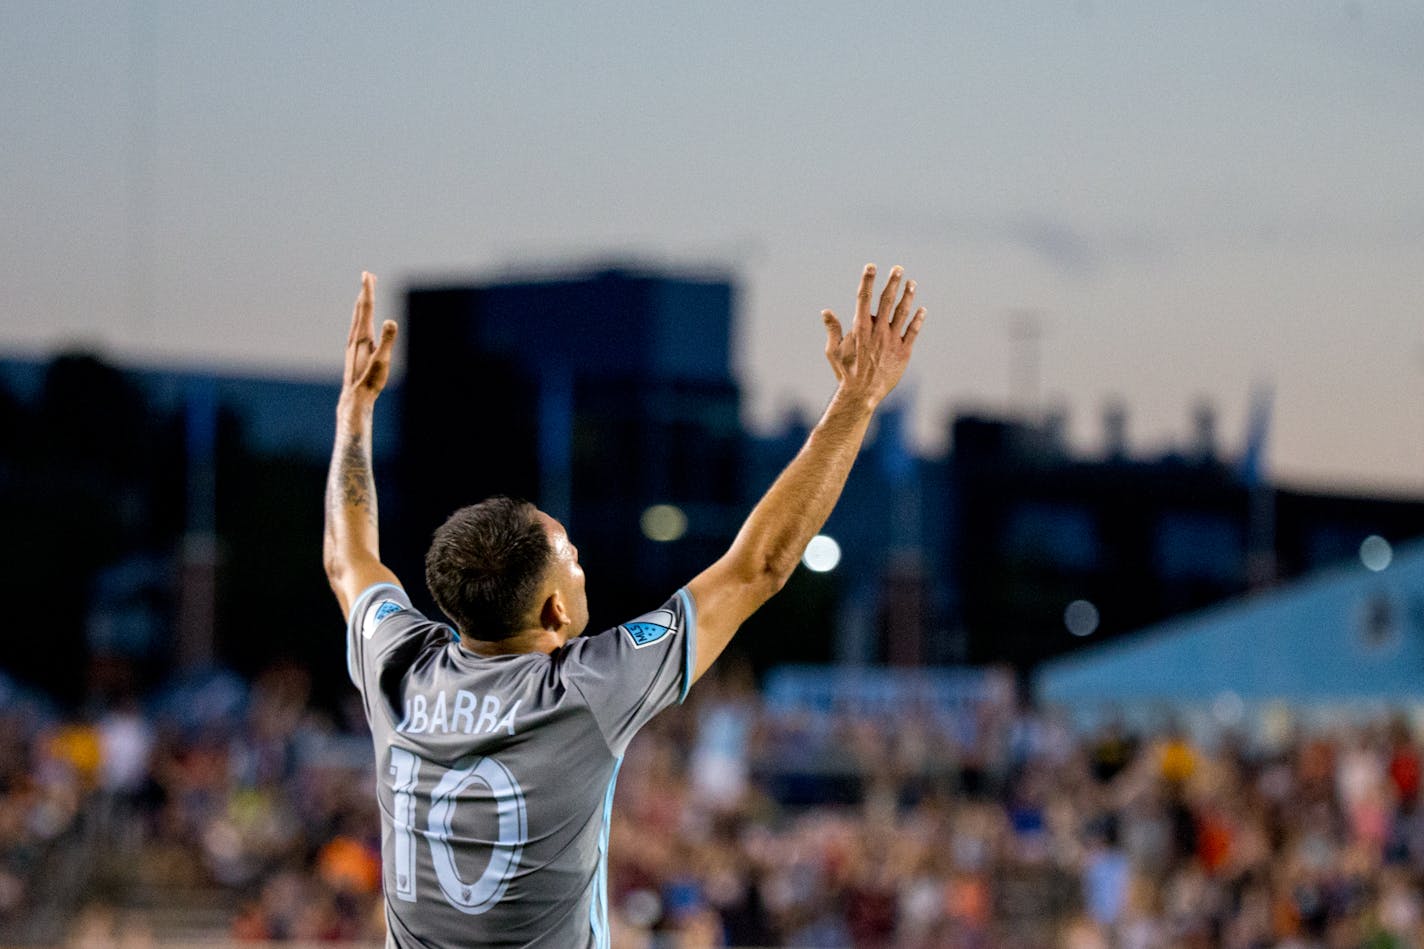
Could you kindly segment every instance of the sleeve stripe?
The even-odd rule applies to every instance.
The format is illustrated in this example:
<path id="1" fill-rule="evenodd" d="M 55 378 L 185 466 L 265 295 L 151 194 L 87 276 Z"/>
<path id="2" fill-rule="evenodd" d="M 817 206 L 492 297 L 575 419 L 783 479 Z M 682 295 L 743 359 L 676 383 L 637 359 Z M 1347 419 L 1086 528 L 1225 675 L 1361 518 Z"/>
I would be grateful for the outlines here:
<path id="1" fill-rule="evenodd" d="M 685 588 L 679 590 L 678 594 L 683 603 L 686 617 L 683 633 L 684 657 L 684 675 L 682 687 L 678 700 L 679 704 L 684 701 L 691 687 L 695 667 L 697 626 L 695 604 Z"/>

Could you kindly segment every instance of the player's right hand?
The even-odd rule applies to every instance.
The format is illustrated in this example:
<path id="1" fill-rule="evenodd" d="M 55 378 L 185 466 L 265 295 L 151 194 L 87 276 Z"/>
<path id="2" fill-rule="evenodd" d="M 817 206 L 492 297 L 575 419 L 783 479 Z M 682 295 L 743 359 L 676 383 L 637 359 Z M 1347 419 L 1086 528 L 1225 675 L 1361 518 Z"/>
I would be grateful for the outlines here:
<path id="1" fill-rule="evenodd" d="M 354 400 L 373 402 L 383 389 L 388 377 L 393 348 L 397 333 L 397 324 L 390 320 L 383 321 L 379 342 L 376 341 L 373 316 L 375 275 L 362 271 L 362 286 L 355 305 L 346 347 L 345 364 L 341 397 L 343 402 Z"/>
<path id="2" fill-rule="evenodd" d="M 903 267 L 893 266 L 874 314 L 870 311 L 877 268 L 873 263 L 865 266 L 859 285 L 854 318 L 849 334 L 844 334 L 839 320 L 830 309 L 821 312 L 828 336 L 825 352 L 838 381 L 841 394 L 866 399 L 877 406 L 901 379 L 927 311 L 922 307 L 910 313 L 917 285 L 912 281 L 907 281 L 897 303 L 895 298 L 903 280 Z"/>

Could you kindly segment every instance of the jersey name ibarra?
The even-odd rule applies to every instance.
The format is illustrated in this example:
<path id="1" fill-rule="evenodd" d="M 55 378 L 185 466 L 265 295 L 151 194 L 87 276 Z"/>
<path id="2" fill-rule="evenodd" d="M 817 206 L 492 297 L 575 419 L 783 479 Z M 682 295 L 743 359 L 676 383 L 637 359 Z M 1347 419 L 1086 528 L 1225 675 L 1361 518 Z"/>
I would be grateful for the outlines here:
<path id="1" fill-rule="evenodd" d="M 486 694 L 481 701 L 473 691 L 459 689 L 454 692 L 454 700 L 448 699 L 446 690 L 436 692 L 432 701 L 423 693 L 415 693 L 407 696 L 404 717 L 395 729 L 406 734 L 458 734 L 469 735 L 490 734 L 498 730 L 512 736 L 516 730 L 516 715 L 522 700 L 516 700 L 505 710 L 503 701 L 496 695 Z"/>

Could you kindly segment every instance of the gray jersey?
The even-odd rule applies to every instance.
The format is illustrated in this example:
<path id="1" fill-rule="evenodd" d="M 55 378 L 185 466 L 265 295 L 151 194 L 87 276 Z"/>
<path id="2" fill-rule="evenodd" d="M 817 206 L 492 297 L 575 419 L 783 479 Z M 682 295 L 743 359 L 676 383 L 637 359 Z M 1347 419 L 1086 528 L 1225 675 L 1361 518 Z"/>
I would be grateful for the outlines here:
<path id="1" fill-rule="evenodd" d="M 606 856 L 614 784 L 624 751 L 635 732 L 660 710 L 684 698 L 691 681 L 695 649 L 695 615 L 690 595 L 681 590 L 660 609 L 597 635 L 576 638 L 552 654 L 534 653 L 482 659 L 462 649 L 453 630 L 418 613 L 400 588 L 384 583 L 366 590 L 354 604 L 348 629 L 348 670 L 361 694 L 373 737 L 382 825 L 383 876 L 390 946 L 608 947 Z"/>

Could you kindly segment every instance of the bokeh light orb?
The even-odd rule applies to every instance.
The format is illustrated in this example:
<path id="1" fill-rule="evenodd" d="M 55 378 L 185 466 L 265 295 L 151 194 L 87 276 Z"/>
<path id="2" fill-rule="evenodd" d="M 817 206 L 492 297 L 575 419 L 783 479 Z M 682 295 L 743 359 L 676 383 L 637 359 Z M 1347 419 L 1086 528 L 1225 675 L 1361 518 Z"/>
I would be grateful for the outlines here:
<path id="1" fill-rule="evenodd" d="M 826 535 L 815 535 L 808 544 L 802 558 L 802 563 L 810 570 L 814 572 L 827 572 L 833 570 L 839 564 L 841 557 L 841 549 L 839 544 L 832 538 Z"/>
<path id="2" fill-rule="evenodd" d="M 669 504 L 657 504 L 649 507 L 644 511 L 640 519 L 640 524 L 643 534 L 648 538 L 657 542 L 670 542 L 680 539 L 686 532 L 688 523 L 686 515 L 679 507 Z"/>
<path id="3" fill-rule="evenodd" d="M 1374 572 L 1382 571 L 1388 567 L 1392 561 L 1392 548 L 1388 541 L 1378 535 L 1370 535 L 1361 544 L 1359 552 L 1360 559 L 1365 567 Z"/>
<path id="4" fill-rule="evenodd" d="M 1064 612 L 1064 623 L 1068 631 L 1074 636 L 1083 637 L 1090 635 L 1097 630 L 1100 620 L 1099 612 L 1096 606 L 1088 600 L 1079 599 L 1068 604 Z"/>
<path id="5" fill-rule="evenodd" d="M 1227 690 L 1220 693 L 1214 698 L 1211 704 L 1211 711 L 1213 716 L 1219 724 L 1225 727 L 1235 728 L 1241 724 L 1245 717 L 1246 707 L 1244 700 L 1236 692 Z"/>

